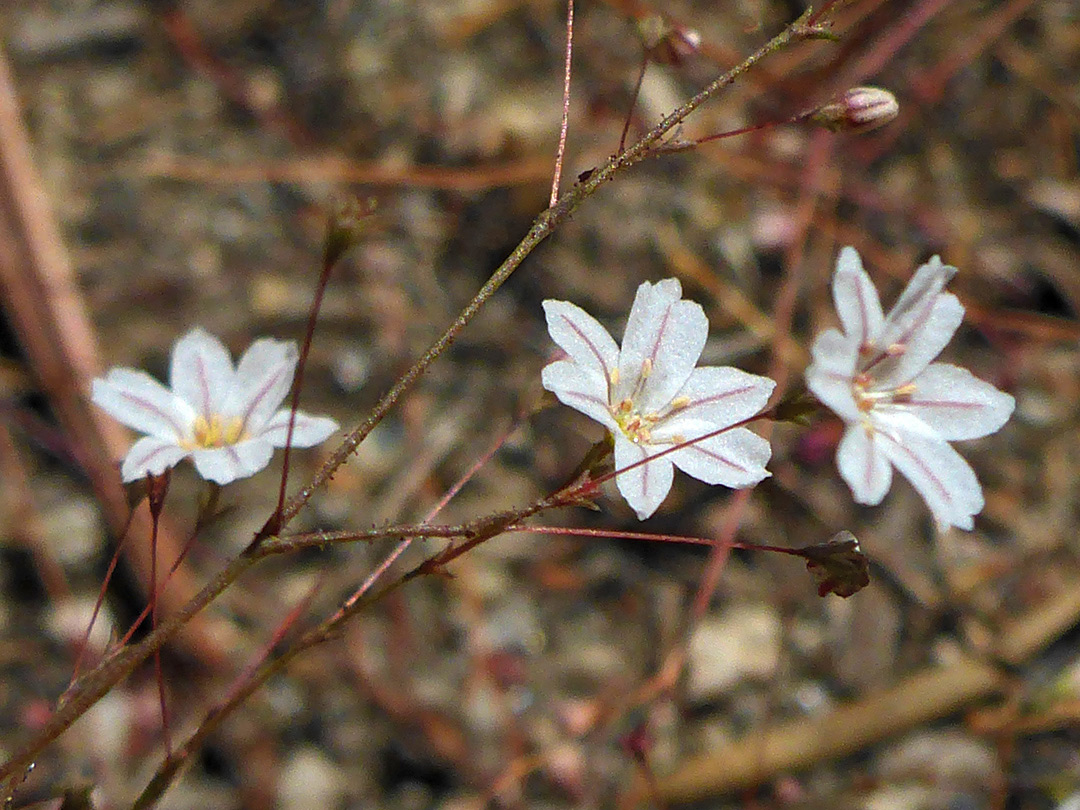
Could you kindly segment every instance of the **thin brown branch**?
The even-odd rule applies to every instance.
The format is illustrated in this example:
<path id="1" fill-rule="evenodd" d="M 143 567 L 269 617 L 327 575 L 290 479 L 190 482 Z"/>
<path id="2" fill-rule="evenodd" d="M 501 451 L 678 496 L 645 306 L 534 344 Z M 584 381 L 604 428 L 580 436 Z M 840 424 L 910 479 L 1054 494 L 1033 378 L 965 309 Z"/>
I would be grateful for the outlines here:
<path id="1" fill-rule="evenodd" d="M 158 154 L 128 171 L 139 176 L 159 177 L 195 183 L 225 184 L 274 182 L 295 183 L 341 182 L 383 187 L 406 187 L 465 193 L 474 193 L 502 187 L 533 184 L 544 181 L 550 175 L 549 158 L 534 157 L 503 164 L 481 164 L 467 167 L 409 166 L 399 168 L 380 164 L 350 161 L 332 156 L 309 157 L 283 161 L 269 161 L 252 164 L 226 164 L 196 157 Z"/>
<path id="2" fill-rule="evenodd" d="M 971 702 L 1001 691 L 1006 682 L 1000 670 L 980 661 L 963 660 L 941 668 L 933 668 L 918 672 L 894 687 L 809 718 L 769 728 L 755 730 L 744 739 L 685 761 L 672 772 L 658 779 L 659 794 L 671 803 L 697 801 L 751 787 L 780 773 L 809 766 L 822 760 L 849 754 L 877 741 L 951 713 Z M 643 785 L 637 795 L 644 795 Z"/>

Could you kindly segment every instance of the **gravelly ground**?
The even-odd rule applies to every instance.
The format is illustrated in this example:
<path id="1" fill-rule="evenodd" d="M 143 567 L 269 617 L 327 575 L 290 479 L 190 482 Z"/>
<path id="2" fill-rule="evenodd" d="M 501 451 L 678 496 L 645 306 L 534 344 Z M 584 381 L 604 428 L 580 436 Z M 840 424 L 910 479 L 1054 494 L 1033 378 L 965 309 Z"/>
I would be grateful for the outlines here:
<path id="1" fill-rule="evenodd" d="M 162 807 L 631 807 L 637 770 L 623 743 L 639 722 L 649 725 L 649 759 L 662 784 L 694 755 L 717 751 L 715 787 L 701 790 L 701 807 L 1074 808 L 1080 800 L 1077 511 L 1080 450 L 1080 199 L 1078 165 L 1080 22 L 1073 2 L 863 2 L 841 15 L 841 41 L 785 50 L 683 128 L 684 139 L 793 115 L 847 86 L 871 81 L 895 91 L 903 109 L 897 122 L 862 138 L 786 125 L 647 163 L 602 191 L 536 253 L 303 516 L 304 525 L 342 528 L 419 519 L 510 424 L 517 430 L 440 517 L 450 523 L 533 500 L 560 482 L 600 433 L 585 418 L 556 407 L 540 410 L 539 372 L 551 352 L 539 303 L 549 297 L 575 301 L 619 331 L 639 282 L 676 274 L 709 315 L 713 330 L 703 361 L 765 373 L 775 350 L 796 385 L 813 335 L 834 322 L 827 284 L 839 245 L 857 245 L 889 303 L 918 263 L 936 252 L 961 269 L 953 285 L 969 317 L 945 355 L 1018 397 L 1017 415 L 1000 434 L 961 447 L 981 478 L 988 503 L 973 532 L 936 535 L 923 503 L 900 481 L 880 508 L 856 508 L 831 462 L 839 425 L 824 416 L 808 428 L 777 428 L 772 477 L 751 496 L 738 539 L 785 546 L 820 542 L 839 529 L 853 530 L 872 562 L 872 586 L 849 599 L 820 598 L 796 559 L 738 552 L 728 562 L 676 689 L 638 705 L 629 697 L 654 679 L 685 627 L 706 554 L 654 543 L 525 535 L 498 538 L 460 560 L 447 580 L 415 582 L 273 680 L 217 733 Z M 559 117 L 565 9 L 549 1 L 376 2 L 7 0 L 0 26 L 40 170 L 100 343 L 101 362 L 164 371 L 172 341 L 198 323 L 239 351 L 256 335 L 300 338 L 314 283 L 325 207 L 347 193 L 378 199 L 377 226 L 343 264 L 329 288 L 309 367 L 303 407 L 354 424 L 455 315 L 546 204 Z M 71 673 L 72 649 L 114 546 L 77 467 L 43 451 L 40 434 L 7 420 L 26 483 L 5 475 L 5 642 L 0 648 L 0 719 L 7 737 L 38 722 Z M 379 546 L 320 551 L 267 565 L 228 594 L 213 616 L 227 630 L 225 662 L 180 645 L 164 657 L 175 736 L 189 731 L 307 590 L 319 583 L 302 627 L 331 612 L 389 549 Z M 118 688 L 37 765 L 22 797 L 88 781 L 103 807 L 125 807 L 161 760 L 161 722 L 152 670 Z M 616 147 L 642 54 L 630 18 L 646 8 L 612 0 L 578 8 L 567 178 L 599 165 Z M 631 129 L 638 133 L 794 16 L 799 4 L 660 2 L 655 7 L 702 34 L 703 50 L 680 66 L 650 67 Z M 994 672 L 994 686 L 901 732 L 874 735 L 872 714 L 829 715 L 831 709 L 972 659 Z M 188 568 L 199 577 L 244 546 L 277 496 L 273 471 L 228 488 L 229 512 L 201 537 Z M 827 717 L 823 738 L 868 737 L 855 753 L 779 773 L 767 769 L 768 728 Z M 675 489 L 647 530 L 714 537 L 721 533 L 732 493 L 677 476 Z M 760 739 L 761 786 L 731 795 L 722 786 L 727 744 Z M 632 530 L 640 525 L 617 497 L 604 497 L 600 511 L 549 516 L 563 525 Z M 10 340 L 8 414 L 42 412 Z M 122 570 L 106 620 L 125 627 L 141 605 L 138 575 Z M 199 489 L 188 467 L 173 479 L 169 508 L 177 526 L 190 526 Z M 776 335 L 774 308 L 795 291 L 791 338 Z M 294 481 L 316 468 L 321 451 L 300 453 Z M 29 491 L 35 532 L 19 529 Z M 895 700 L 915 712 L 924 696 L 905 692 Z"/>

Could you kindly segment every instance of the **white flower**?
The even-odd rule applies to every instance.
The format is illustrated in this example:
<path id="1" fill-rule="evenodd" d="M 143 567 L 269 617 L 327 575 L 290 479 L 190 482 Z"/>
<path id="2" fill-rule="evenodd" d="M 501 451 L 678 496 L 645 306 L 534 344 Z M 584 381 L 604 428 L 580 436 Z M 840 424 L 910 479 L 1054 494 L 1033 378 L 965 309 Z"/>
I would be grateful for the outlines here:
<path id="1" fill-rule="evenodd" d="M 217 338 L 196 327 L 176 343 L 172 352 L 170 372 L 171 391 L 143 371 L 118 367 L 92 382 L 92 400 L 121 423 L 148 435 L 136 441 L 124 459 L 121 470 L 123 481 L 130 482 L 150 474 L 158 475 L 190 455 L 201 477 L 222 484 L 253 475 L 268 464 L 275 447 L 285 447 L 290 410 L 277 408 L 290 390 L 298 355 L 295 343 L 263 338 L 252 343 L 234 369 L 230 353 Z M 325 441 L 337 428 L 337 423 L 327 417 L 316 417 L 297 412 L 291 444 L 305 448 Z"/>
<path id="2" fill-rule="evenodd" d="M 995 432 L 1007 421 L 1014 408 L 1014 398 L 955 365 L 930 362 L 943 350 L 962 320 L 964 310 L 957 297 L 942 290 L 957 270 L 935 257 L 918 269 L 888 316 L 884 316 L 876 291 L 854 248 L 844 247 L 839 257 L 831 291 L 844 333 L 832 328 L 819 336 L 812 347 L 813 362 L 805 374 L 809 389 L 848 424 L 837 453 L 838 469 L 860 504 L 878 505 L 891 485 L 893 465 L 909 480 L 930 508 L 941 531 L 952 525 L 969 530 L 985 502 L 973 469 L 947 442 L 977 438 Z"/>
<path id="3" fill-rule="evenodd" d="M 543 368 L 542 384 L 563 402 L 601 423 L 613 434 L 616 471 L 675 446 L 749 419 L 761 410 L 776 384 L 772 380 L 726 367 L 695 367 L 707 339 L 708 321 L 700 304 L 682 299 L 679 280 L 667 279 L 656 284 L 644 283 L 638 288 L 620 349 L 604 327 L 576 305 L 551 299 L 543 303 L 551 337 L 569 356 Z M 673 480 L 673 464 L 700 481 L 737 488 L 751 486 L 770 474 L 763 468 L 771 455 L 768 441 L 741 426 L 686 446 L 615 476 L 619 491 L 642 520 L 653 514 L 669 491 Z"/>

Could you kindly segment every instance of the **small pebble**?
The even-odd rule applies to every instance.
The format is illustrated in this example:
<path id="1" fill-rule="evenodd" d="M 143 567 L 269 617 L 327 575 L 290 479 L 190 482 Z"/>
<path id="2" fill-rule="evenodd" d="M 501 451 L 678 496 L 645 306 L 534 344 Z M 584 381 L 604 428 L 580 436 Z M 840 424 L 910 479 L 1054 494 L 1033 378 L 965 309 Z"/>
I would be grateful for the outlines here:
<path id="1" fill-rule="evenodd" d="M 689 671 L 688 694 L 693 701 L 704 701 L 720 697 L 745 678 L 770 678 L 778 665 L 781 647 L 781 621 L 775 610 L 767 605 L 748 605 L 729 608 L 721 616 L 708 618 L 701 622 L 692 635 L 689 647 Z"/>

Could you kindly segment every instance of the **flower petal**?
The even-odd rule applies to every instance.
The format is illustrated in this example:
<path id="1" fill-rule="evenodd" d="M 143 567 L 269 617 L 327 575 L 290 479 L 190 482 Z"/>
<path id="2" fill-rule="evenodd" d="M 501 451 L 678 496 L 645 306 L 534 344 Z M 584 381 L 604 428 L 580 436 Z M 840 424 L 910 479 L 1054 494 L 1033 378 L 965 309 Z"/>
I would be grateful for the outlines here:
<path id="1" fill-rule="evenodd" d="M 296 415 L 292 439 L 292 447 L 310 447 L 321 444 L 340 427 L 336 421 L 328 417 L 313 416 L 299 410 Z M 282 408 L 273 416 L 253 438 L 270 443 L 274 447 L 284 447 L 286 443 L 290 411 Z"/>
<path id="2" fill-rule="evenodd" d="M 223 485 L 227 484 L 237 479 L 249 477 L 267 466 L 273 454 L 273 447 L 269 442 L 255 439 L 217 448 L 201 448 L 193 451 L 193 458 L 198 474 L 205 479 Z"/>
<path id="3" fill-rule="evenodd" d="M 947 441 L 978 438 L 995 432 L 1003 426 L 1014 410 L 1015 401 L 1012 396 L 977 378 L 967 370 L 949 364 L 937 363 L 931 365 L 914 380 L 915 392 L 905 401 L 893 404 L 881 404 L 874 410 L 886 415 L 892 411 L 903 411 L 912 414 L 934 431 L 939 438 Z"/>
<path id="4" fill-rule="evenodd" d="M 191 407 L 150 376 L 144 372 L 126 368 L 113 368 L 105 377 L 93 380 L 91 390 L 91 400 L 121 423 L 138 431 L 174 443 L 187 437 L 195 415 Z"/>
<path id="5" fill-rule="evenodd" d="M 619 359 L 619 382 L 615 389 L 614 403 L 630 396 L 641 413 L 658 411 L 668 404 L 688 380 L 700 356 L 708 335 L 708 320 L 701 306 L 694 301 L 680 300 L 681 286 L 678 280 L 673 278 L 653 284 L 646 282 L 639 286 L 628 320 Z"/>
<path id="6" fill-rule="evenodd" d="M 892 471 L 889 460 L 882 451 L 877 441 L 878 435 L 865 424 L 857 422 L 849 425 L 840 443 L 837 453 L 837 464 L 842 477 L 851 489 L 856 503 L 868 505 L 875 505 L 881 502 L 891 485 Z"/>
<path id="7" fill-rule="evenodd" d="M 613 338 L 599 322 L 579 307 L 568 302 L 547 299 L 543 304 L 549 332 L 554 342 L 567 353 L 571 362 L 580 368 L 582 372 L 596 378 L 598 382 L 593 386 L 592 391 L 600 390 L 600 383 L 606 401 L 608 387 L 618 363 L 619 349 Z"/>
<path id="8" fill-rule="evenodd" d="M 820 401 L 848 422 L 856 422 L 860 416 L 853 394 L 853 379 L 858 353 L 858 343 L 835 329 L 830 329 L 818 336 L 811 349 L 813 362 L 805 373 L 808 388 Z"/>
<path id="9" fill-rule="evenodd" d="M 743 488 L 754 485 L 771 474 L 764 469 L 771 455 L 771 448 L 768 441 L 750 430 L 740 427 L 683 447 L 668 456 L 675 465 L 691 476 L 709 484 L 720 484 L 733 488 Z"/>
<path id="10" fill-rule="evenodd" d="M 197 414 L 206 417 L 221 413 L 225 399 L 234 386 L 234 372 L 231 357 L 227 349 L 217 338 L 200 328 L 195 328 L 177 342 L 173 349 L 170 368 L 170 381 L 173 392 L 191 406 Z"/>
<path id="11" fill-rule="evenodd" d="M 263 338 L 254 342 L 245 352 L 238 363 L 233 386 L 222 405 L 222 415 L 240 417 L 246 430 L 253 434 L 261 432 L 264 425 L 275 413 L 290 390 L 298 357 L 298 351 L 295 342 Z"/>
<path id="12" fill-rule="evenodd" d="M 584 370 L 581 366 L 568 359 L 548 364 L 542 371 L 542 384 L 545 389 L 554 393 L 561 402 L 581 412 L 604 425 L 608 429 L 616 432 L 620 429 L 611 414 L 607 399 L 607 386 L 595 375 Z"/>
<path id="13" fill-rule="evenodd" d="M 890 345 L 904 347 L 902 352 L 881 361 L 872 371 L 873 383 L 871 388 L 877 390 L 889 390 L 906 384 L 926 369 L 948 343 L 963 319 L 964 308 L 953 294 L 943 293 L 938 295 L 932 306 L 925 310 L 923 319 L 910 325 L 910 331 L 898 336 L 896 341 Z"/>
<path id="14" fill-rule="evenodd" d="M 878 432 L 877 437 L 880 450 L 912 484 L 931 510 L 939 529 L 944 532 L 951 524 L 970 531 L 974 527 L 973 516 L 981 511 L 984 505 L 982 491 L 974 472 L 964 459 L 946 442 L 936 437 L 915 433 Z"/>
<path id="15" fill-rule="evenodd" d="M 748 419 L 761 411 L 776 385 L 773 380 L 729 367 L 701 367 L 693 370 L 690 377 L 674 399 L 673 404 L 678 405 L 661 424 L 666 424 L 668 420 L 686 417 L 711 423 L 714 429 L 725 427 Z"/>
<path id="16" fill-rule="evenodd" d="M 159 475 L 176 464 L 190 453 L 175 442 L 154 436 L 149 436 L 136 441 L 124 458 L 121 467 L 122 480 L 127 483 L 143 478 L 148 474 Z"/>
<path id="17" fill-rule="evenodd" d="M 919 268 L 909 282 L 901 296 L 886 317 L 877 344 L 883 350 L 893 345 L 907 345 L 914 333 L 920 330 L 929 317 L 945 286 L 957 272 L 955 267 L 943 264 L 938 256 L 934 256 L 930 261 Z"/>
<path id="18" fill-rule="evenodd" d="M 673 481 L 673 466 L 669 456 L 665 456 L 640 465 L 628 471 L 617 473 L 616 478 L 617 487 L 627 502 L 636 512 L 639 520 L 644 520 L 653 514 L 669 492 Z M 621 432 L 615 432 L 614 437 L 614 458 L 616 470 L 622 469 L 647 457 L 647 448 L 629 441 Z"/>
<path id="19" fill-rule="evenodd" d="M 838 258 L 832 285 L 834 303 L 846 335 L 855 341 L 857 347 L 873 343 L 881 330 L 884 320 L 881 304 L 875 287 L 864 269 L 858 252 L 849 246 L 842 249 Z"/>

